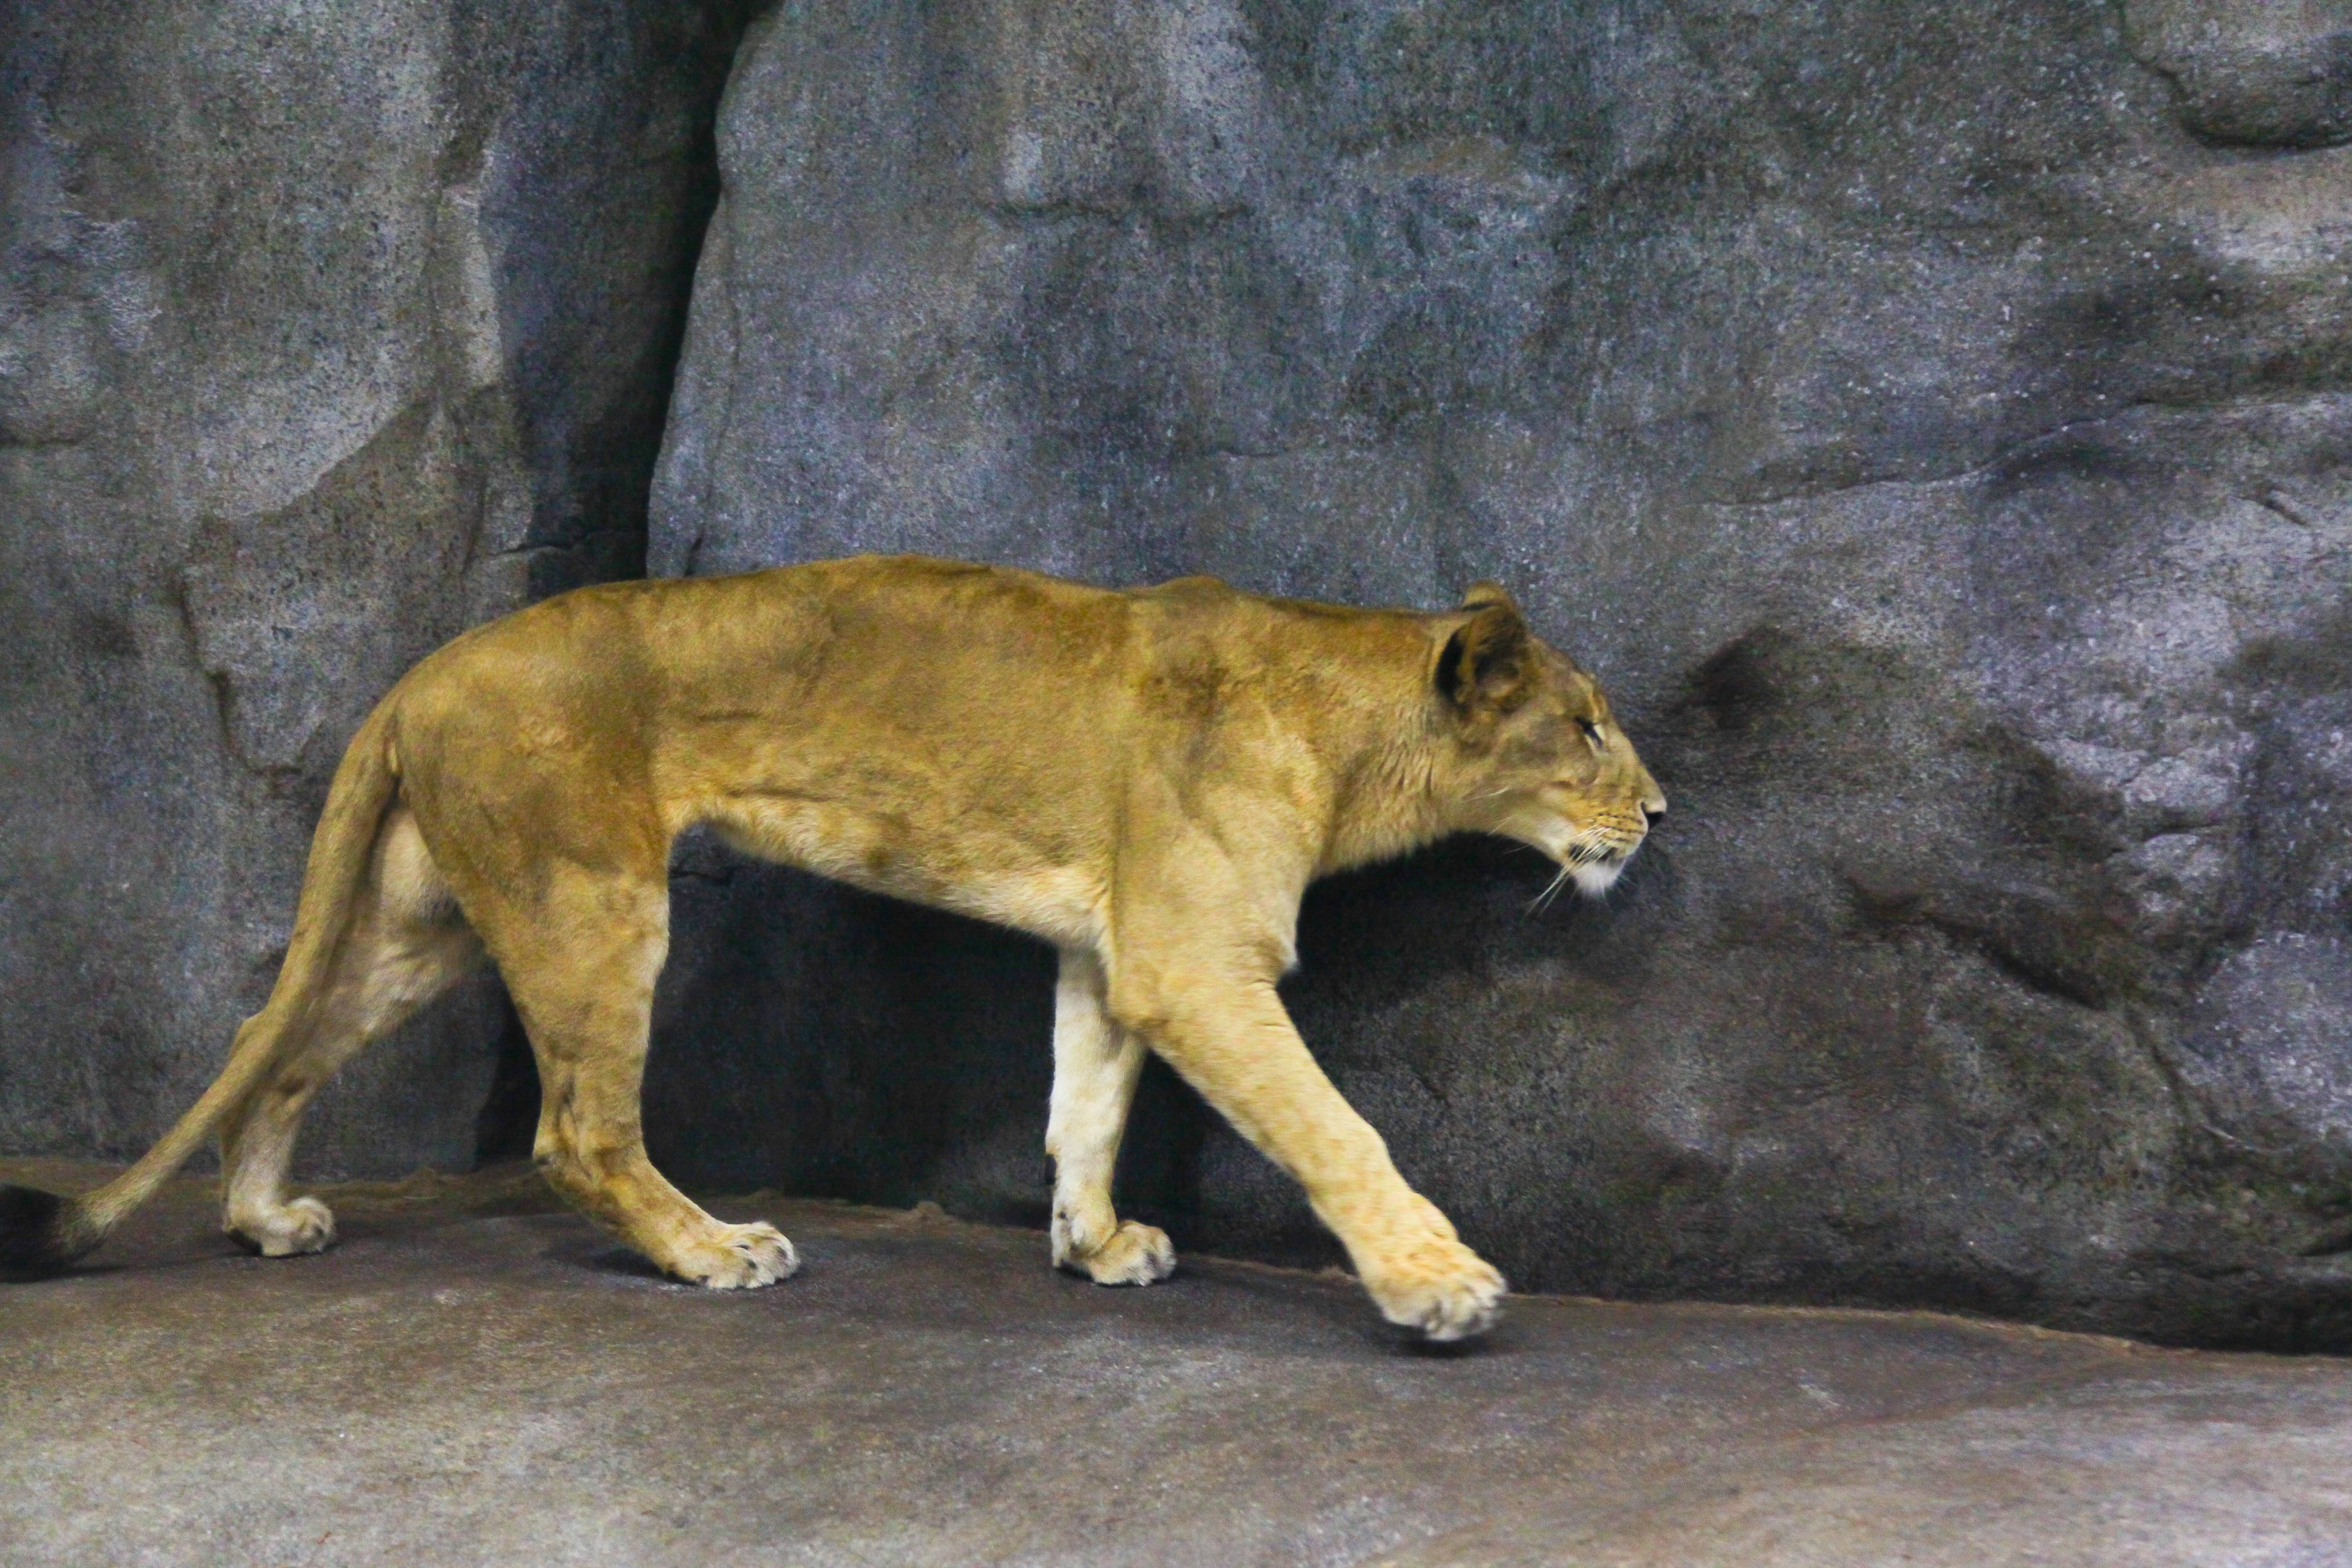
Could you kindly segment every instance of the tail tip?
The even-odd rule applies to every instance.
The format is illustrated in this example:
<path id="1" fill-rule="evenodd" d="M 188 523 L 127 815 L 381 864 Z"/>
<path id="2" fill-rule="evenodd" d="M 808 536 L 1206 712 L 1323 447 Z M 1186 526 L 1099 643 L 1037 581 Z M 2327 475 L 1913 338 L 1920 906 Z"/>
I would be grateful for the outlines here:
<path id="1" fill-rule="evenodd" d="M 48 1278 L 66 1270 L 79 1252 L 68 1239 L 70 1220 L 68 1201 L 54 1194 L 18 1185 L 0 1184 L 0 1280 L 21 1281 Z"/>

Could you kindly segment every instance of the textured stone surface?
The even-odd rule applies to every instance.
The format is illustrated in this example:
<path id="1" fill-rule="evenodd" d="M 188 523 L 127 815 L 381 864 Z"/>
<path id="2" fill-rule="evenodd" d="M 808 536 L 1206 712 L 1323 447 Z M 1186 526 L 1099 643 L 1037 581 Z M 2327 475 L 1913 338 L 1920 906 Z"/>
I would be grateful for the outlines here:
<path id="1" fill-rule="evenodd" d="M 559 586 L 641 567 L 644 507 L 694 244 L 711 194 L 708 127 L 732 41 L 731 8 L 714 2 L 358 0 L 257 6 L 127 0 L 20 0 L 0 24 L 0 1147 L 121 1152 L 140 1148 L 194 1099 L 275 973 L 317 805 L 348 732 L 409 661 L 469 623 Z M 304 1143 L 310 1164 L 361 1172 L 470 1162 L 504 1007 L 487 982 L 415 1025 L 331 1090 Z"/>
<path id="2" fill-rule="evenodd" d="M 707 1292 L 661 1280 L 574 1215 L 552 1213 L 535 1177 L 484 1174 L 330 1191 L 347 1239 L 323 1258 L 271 1261 L 242 1256 L 215 1233 L 205 1184 L 177 1182 L 90 1268 L 0 1294 L 0 1540 L 11 1563 L 135 1562 L 153 1565 L 513 1564 L 1073 1565 L 1457 1568 L 1580 1564 L 1665 1568 L 1853 1568 L 1871 1564 L 2337 1568 L 2352 1560 L 2352 1372 L 2341 1361 L 2172 1352 L 1936 1316 L 1515 1299 L 1497 1334 L 1466 1354 L 1408 1351 L 1347 1282 L 1202 1258 L 1150 1291 L 1104 1289 L 1045 1268 L 1043 1234 L 948 1223 L 942 1215 L 751 1197 L 714 1206 L 788 1227 L 808 1262 L 794 1279 L 760 1292 Z M 0 1178 L 76 1187 L 102 1173 L 6 1161 Z"/>
<path id="3" fill-rule="evenodd" d="M 2352 140 L 2352 4 L 2336 0 L 2126 0 L 2125 12 L 2136 53 L 2147 64 L 2173 79 L 2184 122 L 2199 133 L 2224 143 L 2309 147 Z"/>
<path id="4" fill-rule="evenodd" d="M 1472 845 L 1328 886 L 1310 898 L 1291 999 L 1307 1037 L 1418 1182 L 1524 1287 L 1963 1306 L 2174 1338 L 2308 1345 L 2352 1341 L 2352 150 L 2342 149 L 2338 7 L 1620 0 L 1584 5 L 1000 3 L 941 9 L 877 3 L 784 5 L 748 41 L 721 115 L 722 204 L 707 245 L 654 503 L 653 570 L 705 573 L 862 549 L 926 549 L 1123 581 L 1207 570 L 1259 590 L 1439 605 L 1484 574 L 1510 582 L 1547 632 L 1601 672 L 1675 801 L 1675 816 L 1609 904 L 1530 915 L 1536 863 Z M 1041 1200 L 1047 955 L 1017 942 L 737 864 L 698 845 L 680 859 L 677 938 L 649 1090 L 658 1153 L 688 1173 L 1022 1215 Z M 1164 1080 L 1152 1082 L 1124 1179 L 1135 1203 L 1192 1242 L 1308 1258 L 1321 1244 L 1286 1184 Z"/>

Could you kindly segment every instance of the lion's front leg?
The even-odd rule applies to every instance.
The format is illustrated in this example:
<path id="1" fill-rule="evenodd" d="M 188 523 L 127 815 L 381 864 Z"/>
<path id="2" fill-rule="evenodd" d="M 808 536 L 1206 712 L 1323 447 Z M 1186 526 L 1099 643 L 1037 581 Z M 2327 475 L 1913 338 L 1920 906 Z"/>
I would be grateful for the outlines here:
<path id="1" fill-rule="evenodd" d="M 1198 965 L 1136 963 L 1121 1007 L 1131 1025 L 1148 1032 L 1153 1047 L 1244 1136 L 1302 1184 L 1317 1213 L 1345 1245 L 1363 1284 L 1389 1321 L 1444 1342 L 1480 1334 L 1496 1321 L 1507 1286 L 1500 1273 L 1458 1239 L 1451 1221 L 1403 1181 L 1379 1134 L 1350 1107 L 1313 1059 L 1281 1005 L 1271 979 L 1220 973 L 1213 962 Z"/>
<path id="2" fill-rule="evenodd" d="M 1106 1011 L 1103 970 L 1092 953 L 1065 951 L 1056 994 L 1055 1071 L 1045 1148 L 1057 1163 L 1051 1238 L 1053 1262 L 1107 1285 L 1148 1285 L 1169 1276 L 1175 1267 L 1174 1252 L 1165 1234 L 1154 1226 L 1117 1219 L 1110 1195 L 1118 1151 L 1144 1056 L 1144 1042 L 1116 1026 Z"/>

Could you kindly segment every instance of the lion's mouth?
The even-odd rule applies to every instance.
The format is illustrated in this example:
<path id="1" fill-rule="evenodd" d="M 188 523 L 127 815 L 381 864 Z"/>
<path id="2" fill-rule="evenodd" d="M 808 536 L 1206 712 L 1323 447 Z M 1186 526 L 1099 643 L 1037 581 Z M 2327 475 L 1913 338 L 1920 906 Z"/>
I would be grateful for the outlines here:
<path id="1" fill-rule="evenodd" d="M 1572 870 L 1588 866 L 1614 865 L 1622 867 L 1644 842 L 1647 835 L 1638 832 L 1630 833 L 1603 828 L 1591 831 L 1572 840 L 1565 851 L 1555 858 Z"/>
<path id="2" fill-rule="evenodd" d="M 1600 897 L 1615 885 L 1628 862 L 1643 840 L 1643 837 L 1595 836 L 1576 837 L 1552 854 L 1560 869 L 1529 907 L 1537 911 L 1548 907 L 1572 882 L 1585 897 Z"/>

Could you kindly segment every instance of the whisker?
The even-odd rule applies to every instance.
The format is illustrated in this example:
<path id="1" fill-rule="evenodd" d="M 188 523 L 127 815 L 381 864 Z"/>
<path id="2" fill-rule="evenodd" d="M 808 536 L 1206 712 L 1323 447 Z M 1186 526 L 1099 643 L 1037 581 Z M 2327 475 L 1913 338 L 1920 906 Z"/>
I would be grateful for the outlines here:
<path id="1" fill-rule="evenodd" d="M 1571 868 L 1564 865 L 1546 887 L 1527 905 L 1527 913 L 1540 914 L 1545 910 L 1568 881 L 1571 874 Z"/>

